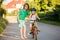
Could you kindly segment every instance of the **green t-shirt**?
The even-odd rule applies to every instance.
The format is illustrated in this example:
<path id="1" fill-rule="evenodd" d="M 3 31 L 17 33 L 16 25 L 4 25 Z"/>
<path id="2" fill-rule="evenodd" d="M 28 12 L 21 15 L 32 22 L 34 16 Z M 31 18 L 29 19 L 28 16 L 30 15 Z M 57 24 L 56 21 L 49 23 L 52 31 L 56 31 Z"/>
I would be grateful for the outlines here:
<path id="1" fill-rule="evenodd" d="M 19 20 L 25 20 L 25 19 L 29 14 L 27 10 L 25 11 L 24 9 L 20 9 L 19 14 Z"/>

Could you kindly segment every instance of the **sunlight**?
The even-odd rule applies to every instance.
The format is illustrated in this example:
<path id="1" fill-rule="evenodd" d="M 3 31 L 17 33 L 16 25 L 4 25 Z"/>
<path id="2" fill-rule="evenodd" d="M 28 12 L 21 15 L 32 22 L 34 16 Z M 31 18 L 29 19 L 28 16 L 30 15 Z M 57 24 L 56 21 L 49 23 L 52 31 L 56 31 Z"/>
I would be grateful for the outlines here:
<path id="1" fill-rule="evenodd" d="M 22 0 L 25 2 L 26 2 L 26 0 Z"/>
<path id="2" fill-rule="evenodd" d="M 32 0 L 28 0 L 31 2 L 32 2 Z"/>
<path id="3" fill-rule="evenodd" d="M 4 0 L 3 3 L 3 4 L 7 5 L 8 3 L 12 1 L 13 0 Z"/>
<path id="4" fill-rule="evenodd" d="M 7 10 L 8 12 L 9 13 L 10 13 L 14 10 L 16 9 L 11 9 L 13 8 Z"/>
<path id="5" fill-rule="evenodd" d="M 22 8 L 22 4 L 16 4 L 16 8 Z"/>

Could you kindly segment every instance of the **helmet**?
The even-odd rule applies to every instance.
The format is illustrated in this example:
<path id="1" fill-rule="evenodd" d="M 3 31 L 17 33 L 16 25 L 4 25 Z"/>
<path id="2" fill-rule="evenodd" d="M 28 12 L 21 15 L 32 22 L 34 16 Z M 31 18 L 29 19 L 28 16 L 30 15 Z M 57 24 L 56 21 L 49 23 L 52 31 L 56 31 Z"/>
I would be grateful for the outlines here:
<path id="1" fill-rule="evenodd" d="M 36 11 L 36 8 L 31 8 L 31 11 Z"/>

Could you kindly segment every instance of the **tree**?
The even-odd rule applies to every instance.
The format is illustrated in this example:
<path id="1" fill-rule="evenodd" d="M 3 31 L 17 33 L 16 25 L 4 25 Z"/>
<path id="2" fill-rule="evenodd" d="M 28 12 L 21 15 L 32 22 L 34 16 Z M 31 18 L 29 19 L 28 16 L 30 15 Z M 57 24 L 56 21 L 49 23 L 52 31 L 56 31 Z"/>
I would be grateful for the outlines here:
<path id="1" fill-rule="evenodd" d="M 5 16 L 6 14 L 6 10 L 1 7 L 2 4 L 4 0 L 0 0 L 0 18 L 2 18 L 4 14 Z"/>
<path id="2" fill-rule="evenodd" d="M 1 6 L 1 5 L 4 0 L 0 0 L 0 8 Z"/>

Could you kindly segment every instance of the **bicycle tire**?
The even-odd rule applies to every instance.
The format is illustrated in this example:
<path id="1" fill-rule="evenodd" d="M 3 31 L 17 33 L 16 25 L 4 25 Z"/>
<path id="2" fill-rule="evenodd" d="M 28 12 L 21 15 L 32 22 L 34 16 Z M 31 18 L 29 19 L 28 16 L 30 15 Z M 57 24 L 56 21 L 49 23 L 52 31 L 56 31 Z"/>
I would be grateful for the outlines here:
<path id="1" fill-rule="evenodd" d="M 38 40 L 38 38 L 36 28 L 35 28 L 34 39 L 34 40 Z"/>

